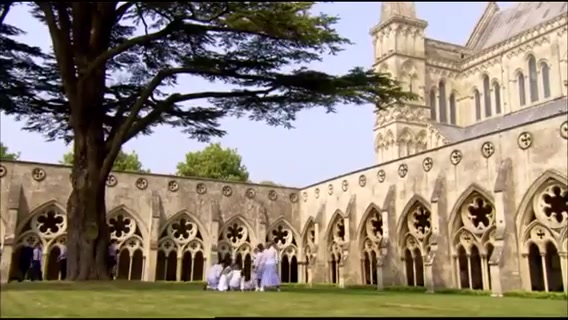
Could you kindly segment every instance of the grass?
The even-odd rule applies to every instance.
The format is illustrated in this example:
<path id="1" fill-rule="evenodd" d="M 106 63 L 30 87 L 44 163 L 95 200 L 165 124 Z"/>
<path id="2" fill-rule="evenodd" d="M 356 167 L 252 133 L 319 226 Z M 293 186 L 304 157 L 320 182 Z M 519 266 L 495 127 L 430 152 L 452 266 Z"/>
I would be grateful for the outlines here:
<path id="1" fill-rule="evenodd" d="M 482 295 L 446 294 L 432 294 L 393 291 L 379 292 L 364 288 L 352 289 L 341 289 L 326 287 L 306 288 L 286 287 L 280 292 L 266 292 L 262 293 L 250 292 L 203 292 L 201 284 L 171 283 L 116 282 L 103 282 L 69 283 L 65 282 L 23 283 L 11 283 L 1 286 L 0 317 L 127 317 L 136 318 L 161 317 L 276 316 L 284 317 L 305 316 L 420 316 L 424 317 L 433 316 L 566 316 L 568 312 L 568 302 L 562 298 L 556 300 L 514 297 L 494 298 Z"/>

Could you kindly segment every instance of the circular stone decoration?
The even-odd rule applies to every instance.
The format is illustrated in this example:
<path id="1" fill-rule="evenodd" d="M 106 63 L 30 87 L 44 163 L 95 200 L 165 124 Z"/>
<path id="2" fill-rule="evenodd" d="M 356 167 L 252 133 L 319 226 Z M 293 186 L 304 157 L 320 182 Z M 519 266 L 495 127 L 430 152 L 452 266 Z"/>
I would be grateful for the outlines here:
<path id="1" fill-rule="evenodd" d="M 276 201 L 278 197 L 278 196 L 275 190 L 270 190 L 268 194 L 268 198 L 273 201 Z"/>
<path id="2" fill-rule="evenodd" d="M 207 192 L 207 188 L 205 184 L 203 183 L 198 183 L 196 187 L 196 192 L 199 194 L 205 194 Z"/>
<path id="3" fill-rule="evenodd" d="M 98 236 L 99 230 L 97 224 L 93 222 L 86 224 L 85 233 L 85 235 L 88 240 L 95 240 Z"/>
<path id="4" fill-rule="evenodd" d="M 423 168 L 425 172 L 429 172 L 433 167 L 433 159 L 430 157 L 426 157 L 423 161 Z"/>
<path id="5" fill-rule="evenodd" d="M 384 182 L 386 178 L 386 172 L 382 169 L 378 171 L 377 176 L 380 183 Z"/>
<path id="6" fill-rule="evenodd" d="M 114 175 L 110 174 L 107 176 L 106 185 L 109 187 L 113 187 L 117 185 L 118 181 L 116 177 Z"/>
<path id="7" fill-rule="evenodd" d="M 168 182 L 168 190 L 171 192 L 177 192 L 179 189 L 179 185 L 176 180 L 172 180 Z"/>
<path id="8" fill-rule="evenodd" d="M 4 166 L 0 165 L 0 178 L 5 176 L 7 174 L 7 170 Z"/>
<path id="9" fill-rule="evenodd" d="M 308 194 L 305 190 L 302 194 L 302 195 L 304 202 L 306 202 L 308 198 Z"/>
<path id="10" fill-rule="evenodd" d="M 318 200 L 320 193 L 320 189 L 318 188 L 316 188 L 314 192 L 316 200 L 317 198 Z"/>
<path id="11" fill-rule="evenodd" d="M 564 139 L 568 139 L 568 121 L 567 121 L 563 123 L 562 124 L 560 127 L 560 136 Z"/>
<path id="12" fill-rule="evenodd" d="M 456 149 L 457 150 L 453 150 L 450 155 L 450 160 L 453 165 L 456 165 L 460 163 L 463 157 L 461 151 Z"/>
<path id="13" fill-rule="evenodd" d="M 343 180 L 342 183 L 342 189 L 343 191 L 347 191 L 348 189 L 348 182 L 347 180 Z"/>
<path id="14" fill-rule="evenodd" d="M 222 188 L 222 192 L 224 196 L 229 197 L 232 195 L 232 188 L 229 186 L 227 185 Z"/>
<path id="15" fill-rule="evenodd" d="M 292 203 L 296 203 L 298 200 L 298 195 L 295 193 L 291 193 L 289 197 L 289 198 Z"/>
<path id="16" fill-rule="evenodd" d="M 333 194 L 334 189 L 332 184 L 329 184 L 328 187 L 328 194 L 331 195 Z"/>
<path id="17" fill-rule="evenodd" d="M 247 198 L 252 199 L 254 198 L 256 194 L 254 189 L 250 188 L 246 191 L 245 195 Z"/>
<path id="18" fill-rule="evenodd" d="M 401 164 L 399 167 L 398 172 L 400 177 L 403 178 L 407 175 L 408 171 L 408 166 L 405 164 Z"/>
<path id="19" fill-rule="evenodd" d="M 38 182 L 43 180 L 46 178 L 46 174 L 44 170 L 41 168 L 34 168 L 32 171 L 32 176 L 34 180 L 38 181 Z"/>
<path id="20" fill-rule="evenodd" d="M 358 179 L 358 184 L 359 182 L 360 187 L 365 187 L 366 185 L 366 176 L 362 174 L 363 175 L 360 175 Z"/>
<path id="21" fill-rule="evenodd" d="M 483 157 L 486 158 L 490 158 L 495 152 L 495 148 L 493 143 L 488 141 L 482 144 L 481 151 Z"/>
<path id="22" fill-rule="evenodd" d="M 522 132 L 518 137 L 517 142 L 520 149 L 525 150 L 531 147 L 533 142 L 533 138 L 531 133 L 529 132 Z"/>
<path id="23" fill-rule="evenodd" d="M 148 186 L 148 181 L 144 178 L 138 178 L 136 181 L 136 187 L 141 190 L 145 190 Z"/>

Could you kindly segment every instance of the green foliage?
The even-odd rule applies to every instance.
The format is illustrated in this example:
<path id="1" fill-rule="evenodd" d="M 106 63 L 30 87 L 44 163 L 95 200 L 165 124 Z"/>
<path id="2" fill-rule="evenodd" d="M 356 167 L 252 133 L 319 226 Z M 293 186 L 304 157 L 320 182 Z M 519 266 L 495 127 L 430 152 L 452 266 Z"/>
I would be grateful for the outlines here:
<path id="1" fill-rule="evenodd" d="M 146 169 L 143 169 L 142 164 L 139 159 L 137 154 L 134 150 L 132 153 L 127 153 L 120 151 L 112 167 L 113 171 L 136 172 L 150 173 L 150 170 Z M 60 163 L 62 164 L 73 165 L 73 152 L 69 152 L 63 155 L 63 159 Z"/>
<path id="2" fill-rule="evenodd" d="M 7 146 L 0 142 L 0 159 L 5 160 L 18 160 L 20 155 L 19 153 L 10 153 L 8 150 Z"/>
<path id="3" fill-rule="evenodd" d="M 241 163 L 242 159 L 236 149 L 224 148 L 218 143 L 214 143 L 209 145 L 201 151 L 193 152 L 188 152 L 185 157 L 185 161 L 177 164 L 177 175 L 189 177 L 197 177 L 233 181 L 240 181 L 244 182 L 248 181 L 249 174 L 245 166 Z"/>

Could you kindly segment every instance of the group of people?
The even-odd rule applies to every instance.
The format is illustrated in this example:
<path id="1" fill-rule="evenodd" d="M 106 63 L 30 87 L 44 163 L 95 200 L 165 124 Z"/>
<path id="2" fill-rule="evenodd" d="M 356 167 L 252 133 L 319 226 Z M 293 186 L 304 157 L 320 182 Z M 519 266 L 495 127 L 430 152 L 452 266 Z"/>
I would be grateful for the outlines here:
<path id="1" fill-rule="evenodd" d="M 42 268 L 43 256 L 43 249 L 40 243 L 37 243 L 34 247 L 24 246 L 21 250 L 19 258 L 18 272 L 14 275 L 13 275 L 11 280 L 21 281 L 25 280 L 38 281 L 43 281 L 43 272 Z M 60 274 L 60 279 L 65 281 L 67 274 L 67 247 L 61 243 L 59 246 L 59 255 L 57 256 L 58 270 Z"/>
<path id="2" fill-rule="evenodd" d="M 273 242 L 269 241 L 266 245 L 266 247 L 261 244 L 254 248 L 252 259 L 252 265 L 251 278 L 247 280 L 240 265 L 228 260 L 221 261 L 213 265 L 208 272 L 206 279 L 207 281 L 206 290 L 225 291 L 264 291 L 268 289 L 275 289 L 280 291 L 280 279 L 278 269 L 278 253 Z"/>

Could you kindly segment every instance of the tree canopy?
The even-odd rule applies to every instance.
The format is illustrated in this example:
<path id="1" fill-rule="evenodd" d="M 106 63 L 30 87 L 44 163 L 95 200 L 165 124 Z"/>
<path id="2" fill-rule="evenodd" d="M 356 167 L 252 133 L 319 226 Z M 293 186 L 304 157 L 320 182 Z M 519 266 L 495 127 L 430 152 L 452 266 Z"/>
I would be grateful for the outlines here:
<path id="1" fill-rule="evenodd" d="M 3 160 L 18 160 L 20 155 L 18 154 L 20 153 L 11 153 L 8 151 L 8 147 L 6 146 L 1 142 L 0 143 L 0 159 Z"/>
<path id="2" fill-rule="evenodd" d="M 399 85 L 387 75 L 356 67 L 344 75 L 333 75 L 310 69 L 309 64 L 339 52 L 351 42 L 335 31 L 336 16 L 309 13 L 315 2 L 132 2 L 126 1 L 90 2 L 7 2 L 0 4 L 0 110 L 25 122 L 24 129 L 41 133 L 49 139 L 62 139 L 73 144 L 72 191 L 67 204 L 68 222 L 68 280 L 107 279 L 106 255 L 110 231 L 106 224 L 105 183 L 123 144 L 140 134 L 149 134 L 158 125 L 178 127 L 190 137 L 203 141 L 226 134 L 219 122 L 224 117 L 245 117 L 271 125 L 291 128 L 298 112 L 318 106 L 331 113 L 340 104 L 362 105 L 370 102 L 382 109 L 412 96 L 402 91 Z M 11 6 L 27 5 L 33 17 L 45 25 L 52 43 L 52 48 L 48 53 L 16 39 L 20 30 L 6 24 Z M 209 88 L 202 91 L 191 85 L 177 85 L 181 77 L 201 78 L 216 84 L 224 84 L 224 89 Z"/>
<path id="3" fill-rule="evenodd" d="M 131 153 L 127 153 L 120 151 L 117 156 L 113 165 L 112 170 L 116 171 L 137 172 L 144 172 L 148 173 L 151 171 L 147 169 L 143 169 L 143 166 L 136 152 L 134 151 Z M 60 163 L 69 165 L 73 165 L 74 156 L 72 151 L 64 154 L 63 159 Z"/>
<path id="4" fill-rule="evenodd" d="M 178 163 L 177 168 L 177 175 L 189 177 L 197 177 L 244 182 L 248 181 L 249 174 L 245 166 L 241 163 L 242 159 L 236 149 L 226 148 L 222 148 L 221 143 L 215 143 L 209 145 L 201 151 L 189 152 L 185 155 L 185 161 Z"/>

